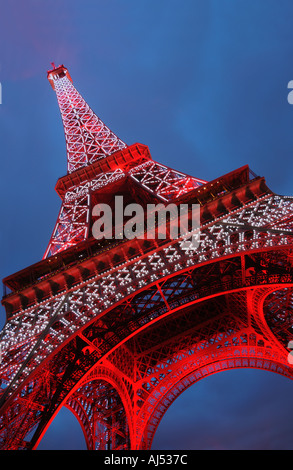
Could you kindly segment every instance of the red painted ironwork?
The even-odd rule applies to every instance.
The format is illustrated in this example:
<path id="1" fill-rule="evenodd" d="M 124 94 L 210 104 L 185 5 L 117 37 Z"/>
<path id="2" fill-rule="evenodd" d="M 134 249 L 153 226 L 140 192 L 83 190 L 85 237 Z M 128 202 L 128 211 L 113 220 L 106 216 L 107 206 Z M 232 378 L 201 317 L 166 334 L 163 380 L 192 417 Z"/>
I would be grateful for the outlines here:
<path id="1" fill-rule="evenodd" d="M 4 279 L 5 286 L 11 290 L 2 299 L 7 315 L 7 321 L 1 333 L 0 449 L 36 449 L 50 424 L 62 406 L 68 407 L 77 418 L 83 430 L 88 449 L 149 449 L 161 417 L 180 393 L 202 378 L 223 370 L 248 367 L 268 370 L 293 379 L 292 365 L 288 361 L 288 343 L 292 339 L 293 273 L 293 198 L 276 195 L 267 186 L 264 178 L 252 175 L 247 165 L 209 182 L 192 177 L 153 161 L 148 148 L 143 144 L 126 145 L 94 114 L 74 87 L 67 69 L 63 65 L 48 71 L 48 78 L 57 95 L 63 121 L 67 147 L 68 173 L 57 181 L 56 189 L 62 200 L 57 222 L 44 257 L 41 261 Z M 201 212 L 200 244 L 195 252 L 181 239 L 122 239 L 95 240 L 91 233 L 92 210 L 97 201 L 112 204 L 115 193 L 123 195 L 126 200 L 144 205 L 151 202 L 200 204 Z"/>

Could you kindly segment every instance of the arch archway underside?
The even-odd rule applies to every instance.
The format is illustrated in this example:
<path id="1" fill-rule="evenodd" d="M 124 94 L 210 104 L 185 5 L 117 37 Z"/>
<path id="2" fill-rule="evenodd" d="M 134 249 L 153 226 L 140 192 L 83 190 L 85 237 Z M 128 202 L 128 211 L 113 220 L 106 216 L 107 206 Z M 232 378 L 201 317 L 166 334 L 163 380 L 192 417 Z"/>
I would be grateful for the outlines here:
<path id="1" fill-rule="evenodd" d="M 213 374 L 225 371 L 239 369 L 255 369 L 268 371 L 279 374 L 292 380 L 293 378 L 292 370 L 281 362 L 264 357 L 260 355 L 254 356 L 233 356 L 232 350 L 230 356 L 217 361 L 211 362 L 201 367 L 188 372 L 189 365 L 187 364 L 177 377 L 169 377 L 169 387 L 164 388 L 165 384 L 162 384 L 163 393 L 159 393 L 145 404 L 145 408 L 140 417 L 140 421 L 138 422 L 137 449 L 146 450 L 151 448 L 154 437 L 160 423 L 164 415 L 169 408 L 180 394 L 199 381 Z"/>
<path id="2" fill-rule="evenodd" d="M 153 437 L 158 424 L 164 413 L 180 392 L 196 380 L 223 370 L 234 368 L 252 368 L 263 369 L 277 373 L 291 379 L 293 378 L 292 368 L 288 362 L 288 353 L 275 337 L 274 341 L 269 329 L 259 327 L 256 320 L 248 314 L 247 301 L 247 291 L 207 301 L 188 308 L 160 321 L 143 331 L 125 344 L 134 357 L 135 371 L 133 386 L 134 393 L 133 404 L 135 423 L 136 441 L 133 448 L 150 448 Z M 108 359 L 126 372 L 117 349 Z M 270 293 L 271 289 L 262 289 L 261 299 Z"/>
<path id="3" fill-rule="evenodd" d="M 66 405 L 74 414 L 77 418 L 83 431 L 88 450 L 109 450 L 111 449 L 120 450 L 130 449 L 130 436 L 128 423 L 130 423 L 130 414 L 127 415 L 123 402 L 126 394 L 119 393 L 115 386 L 107 380 L 107 375 L 103 378 L 99 377 L 86 381 L 69 399 Z"/>
<path id="4" fill-rule="evenodd" d="M 156 253 L 152 253 L 130 265 L 117 268 L 110 272 L 80 283 L 65 294 L 57 292 L 52 298 L 35 306 L 25 308 L 16 318 L 6 324 L 1 334 L 3 360 L 0 366 L 1 379 L 9 385 L 0 398 L 1 408 L 27 380 L 29 375 L 35 373 L 36 365 L 40 368 L 69 341 L 78 335 L 99 318 L 106 319 L 101 321 L 101 330 L 113 325 L 112 312 L 120 333 L 115 335 L 111 330 L 111 347 L 121 333 L 121 328 L 117 323 L 116 309 L 129 311 L 129 305 L 135 305 L 126 315 L 133 320 L 132 331 L 141 324 L 153 320 L 141 316 L 151 307 L 150 303 L 156 295 L 156 316 L 196 298 L 200 299 L 210 295 L 218 295 L 227 290 L 239 289 L 260 284 L 292 283 L 292 246 L 290 237 L 282 240 L 269 231 L 265 244 L 262 236 L 264 232 L 249 233 L 250 239 L 244 243 L 242 231 L 235 231 L 235 226 L 220 228 L 216 224 L 211 227 L 216 233 L 201 232 L 203 239 L 200 245 L 200 250 L 190 253 L 182 249 L 182 243 L 175 241 L 168 246 L 160 247 Z M 216 238 L 220 244 L 216 249 L 211 249 L 212 240 L 206 240 L 206 237 Z M 98 345 L 102 355 L 107 353 L 109 337 L 107 343 Z M 171 279 L 178 277 L 180 285 L 175 288 Z M 227 241 L 217 238 L 227 230 Z M 234 239 L 235 234 L 238 238 L 238 243 Z M 235 243 L 231 245 L 231 236 Z M 129 331 L 130 321 L 126 327 Z M 17 347 L 20 342 L 21 348 Z"/>
<path id="5" fill-rule="evenodd" d="M 141 332 L 138 336 L 117 348 L 101 366 L 96 367 L 85 379 L 83 384 L 70 398 L 67 404 L 77 415 L 86 436 L 88 448 L 103 449 L 107 447 L 119 449 L 129 447 L 133 449 L 150 449 L 153 438 L 159 423 L 167 409 L 184 390 L 201 379 L 224 370 L 246 368 L 263 369 L 293 379 L 293 371 L 288 362 L 286 352 L 278 344 L 272 345 L 271 339 L 265 339 L 264 335 L 254 329 L 244 316 L 246 296 L 243 292 L 230 297 L 228 302 L 224 299 L 210 300 L 204 305 L 195 306 L 166 319 Z M 119 412 L 116 416 L 116 421 L 112 424 L 114 434 L 117 429 L 120 437 L 120 446 L 115 446 L 115 439 L 107 433 L 107 428 L 108 408 L 104 405 L 94 417 L 91 406 L 85 396 L 84 386 L 90 387 L 90 395 L 95 394 L 94 389 L 98 380 L 111 380 L 116 389 L 115 396 L 121 396 L 114 404 L 120 403 Z M 207 311 L 214 310 L 214 315 L 208 319 Z M 204 316 L 206 317 L 205 325 L 197 321 Z M 237 309 L 237 314 L 231 315 L 231 309 Z M 128 441 L 124 438 L 131 435 Z"/>
<path id="6" fill-rule="evenodd" d="M 142 289 L 135 295 L 118 303 L 102 317 L 92 320 L 80 329 L 79 333 L 58 352 L 44 369 L 39 368 L 39 374 L 20 392 L 35 406 L 30 410 L 31 416 L 27 419 L 34 423 L 39 422 L 43 407 L 38 407 L 39 398 L 46 402 L 46 389 L 59 391 L 57 395 L 49 397 L 52 407 L 47 416 L 51 417 L 71 393 L 73 389 L 92 368 L 124 343 L 130 337 L 136 336 L 140 331 L 165 318 L 176 318 L 175 313 L 188 309 L 197 304 L 203 305 L 210 300 L 215 299 L 214 308 L 204 308 L 204 313 L 197 312 L 197 323 L 207 326 L 217 311 L 219 317 L 223 316 L 217 309 L 222 306 L 229 312 L 223 332 L 232 320 L 234 310 L 240 312 L 239 320 L 246 328 L 250 322 L 256 331 L 263 333 L 266 339 L 268 334 L 260 317 L 254 314 L 254 310 L 249 308 L 246 298 L 249 292 L 262 292 L 263 297 L 280 288 L 292 286 L 292 276 L 289 261 L 286 265 L 287 254 L 282 250 L 276 256 L 281 255 L 283 266 L 281 272 L 276 273 L 273 255 L 270 255 L 270 262 L 265 265 L 266 253 L 262 252 L 249 256 L 249 260 L 242 259 L 239 255 L 199 267 L 188 268 L 178 273 L 173 273 Z M 275 348 L 283 350 L 271 332 L 271 340 Z M 248 265 L 253 264 L 254 273 L 247 273 Z M 69 315 L 67 310 L 58 320 L 60 325 L 62 318 Z M 129 361 L 125 361 L 124 367 L 131 369 Z M 23 446 L 20 432 L 19 445 Z M 130 376 L 131 372 L 127 369 L 125 375 Z M 84 305 L 85 312 L 89 310 L 89 306 Z M 48 382 L 44 383 L 44 371 Z M 236 303 L 237 292 L 241 293 Z M 39 393 L 42 386 L 42 394 Z M 156 341 L 160 340 L 157 336 Z"/>

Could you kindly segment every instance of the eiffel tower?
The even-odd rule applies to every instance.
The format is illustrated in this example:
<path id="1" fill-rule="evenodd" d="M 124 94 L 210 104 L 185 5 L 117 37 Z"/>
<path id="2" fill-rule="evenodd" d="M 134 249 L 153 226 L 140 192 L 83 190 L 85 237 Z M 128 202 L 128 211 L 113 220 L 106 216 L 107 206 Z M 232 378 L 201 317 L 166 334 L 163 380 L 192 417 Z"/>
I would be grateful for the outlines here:
<path id="1" fill-rule="evenodd" d="M 5 294 L 2 301 L 6 311 L 6 322 L 1 333 L 0 394 L 0 449 L 5 450 L 36 449 L 53 419 L 63 405 L 73 412 L 83 431 L 87 448 L 91 450 L 150 449 L 157 428 L 165 412 L 179 395 L 202 378 L 224 370 L 243 368 L 263 369 L 293 379 L 289 342 L 292 338 L 293 318 L 293 198 L 276 194 L 268 188 L 264 177 L 256 176 L 246 165 L 208 182 L 170 168 L 153 160 L 147 146 L 139 143 L 128 145 L 118 138 L 92 110 L 75 88 L 67 68 L 53 65 L 47 76 L 57 97 L 64 128 L 67 156 L 67 174 L 58 180 L 55 188 L 61 199 L 60 211 L 47 248 L 40 261 L 4 279 Z M 92 232 L 95 205 L 103 203 L 114 209 L 115 195 L 123 196 L 125 203 L 150 204 L 194 204 L 200 207 L 200 236 L 197 250 L 192 249 L 181 235 L 172 239 L 169 232 L 165 238 L 124 237 L 97 239 Z"/>

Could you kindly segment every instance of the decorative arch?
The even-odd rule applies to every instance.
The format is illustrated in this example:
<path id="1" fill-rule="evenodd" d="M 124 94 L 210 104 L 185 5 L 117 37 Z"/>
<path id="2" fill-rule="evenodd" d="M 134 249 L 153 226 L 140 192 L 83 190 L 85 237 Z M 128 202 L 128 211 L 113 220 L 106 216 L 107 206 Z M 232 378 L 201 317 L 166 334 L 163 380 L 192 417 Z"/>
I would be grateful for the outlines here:
<path id="1" fill-rule="evenodd" d="M 138 344 L 141 334 L 148 335 L 151 328 L 160 324 L 168 328 L 174 323 L 170 331 L 177 332 L 177 315 L 197 308 L 197 314 L 196 328 L 201 328 L 200 348 L 211 339 L 219 346 L 221 341 L 226 341 L 232 331 L 245 334 L 245 328 L 252 328 L 252 332 L 264 337 L 260 341 L 269 339 L 274 354 L 283 354 L 283 364 L 288 359 L 284 347 L 276 340 L 271 330 L 264 325 L 260 306 L 268 294 L 278 289 L 292 288 L 292 274 L 273 274 L 270 264 L 265 273 L 246 276 L 244 272 L 245 264 L 241 262 L 239 255 L 235 255 L 220 262 L 212 262 L 200 267 L 187 267 L 181 271 L 173 272 L 150 284 L 146 285 L 131 295 L 117 301 L 106 309 L 103 315 L 93 317 L 89 322 L 87 316 L 81 327 L 59 346 L 58 351 L 43 361 L 44 370 L 39 367 L 35 382 L 28 384 L 31 401 L 38 402 L 40 395 L 39 381 L 42 385 L 45 371 L 51 391 L 58 385 L 56 377 L 63 376 L 62 387 L 57 389 L 56 402 L 52 401 L 52 406 L 44 417 L 40 418 L 41 414 L 37 407 L 31 409 L 31 426 L 40 423 L 30 443 L 31 448 L 36 448 L 39 441 L 58 410 L 67 402 L 84 378 L 99 364 L 104 364 L 106 359 L 110 362 L 113 353 L 133 340 Z M 144 433 L 144 425 L 139 424 L 142 409 L 145 398 L 155 386 L 159 385 L 160 381 L 154 374 L 154 383 L 149 383 L 145 391 L 141 385 L 144 377 L 138 380 L 134 379 L 129 371 L 124 372 L 127 364 L 119 363 L 116 368 L 122 368 L 122 373 L 128 377 L 133 390 L 125 385 L 127 393 L 122 393 L 120 397 L 133 394 L 127 420 L 129 428 L 131 448 L 139 448 L 139 436 Z M 79 314 L 92 316 L 90 307 L 93 293 L 80 292 L 70 299 L 75 309 L 80 303 L 84 312 Z M 69 321 L 70 310 L 59 313 L 59 327 L 62 320 Z M 161 345 L 161 337 L 156 335 L 154 344 Z M 213 302 L 212 306 L 205 308 L 206 302 Z M 180 338 L 181 345 L 184 340 L 184 333 Z M 12 394 L 5 406 L 14 398 Z M 191 318 L 186 318 L 192 328 Z M 47 387 L 40 391 L 45 395 Z M 210 285 L 208 280 L 213 280 Z"/>
<path id="2" fill-rule="evenodd" d="M 286 366 L 281 362 L 266 358 L 265 347 L 263 357 L 251 356 L 244 357 L 235 355 L 228 356 L 197 368 L 194 367 L 193 361 L 187 362 L 181 371 L 177 370 L 166 380 L 161 385 L 161 389 L 165 388 L 160 397 L 157 390 L 145 403 L 140 419 L 140 424 L 142 427 L 143 421 L 147 418 L 137 446 L 138 450 L 150 449 L 156 432 L 161 421 L 166 412 L 179 396 L 191 386 L 208 376 L 224 371 L 246 368 L 269 371 L 273 372 L 293 380 L 293 372 L 292 367 Z"/>
<path id="3" fill-rule="evenodd" d="M 266 285 L 227 294 L 191 305 L 178 311 L 171 312 L 161 320 L 151 325 L 126 344 L 135 352 L 136 376 L 134 406 L 136 421 L 136 449 L 150 449 L 157 428 L 164 414 L 177 397 L 192 384 L 209 375 L 225 370 L 241 368 L 261 369 L 274 372 L 291 379 L 293 378 L 293 369 L 288 360 L 288 352 L 262 320 L 264 301 L 279 287 Z"/>

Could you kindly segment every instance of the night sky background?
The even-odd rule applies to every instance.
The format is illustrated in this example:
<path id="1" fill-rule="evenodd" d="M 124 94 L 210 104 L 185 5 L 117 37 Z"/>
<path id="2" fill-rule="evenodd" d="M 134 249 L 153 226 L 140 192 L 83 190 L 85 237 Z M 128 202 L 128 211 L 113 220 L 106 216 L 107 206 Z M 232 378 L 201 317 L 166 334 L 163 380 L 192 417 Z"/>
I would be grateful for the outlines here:
<path id="1" fill-rule="evenodd" d="M 1 222 L 0 231 L 0 274 L 2 278 L 40 260 L 46 250 L 60 207 L 60 200 L 54 189 L 57 179 L 66 173 L 65 140 L 56 97 L 46 78 L 51 61 L 68 67 L 75 86 L 98 116 L 128 145 L 138 142 L 148 145 L 154 160 L 202 179 L 211 180 L 246 164 L 257 174 L 265 177 L 270 188 L 278 194 L 293 195 L 293 107 L 287 102 L 287 84 L 293 77 L 293 4 L 291 0 L 39 0 L 0 0 L 0 81 L 2 85 L 2 103 L 0 107 L 0 159 Z M 293 450 L 293 382 L 276 374 L 253 370 L 240 370 L 220 373 L 200 381 L 181 395 L 165 414 L 154 440 L 153 449 L 232 449 Z M 65 408 L 58 414 L 38 449 L 85 449 L 85 442 L 77 421 Z M 5 312 L 1 306 L 1 328 L 5 321 Z"/>

